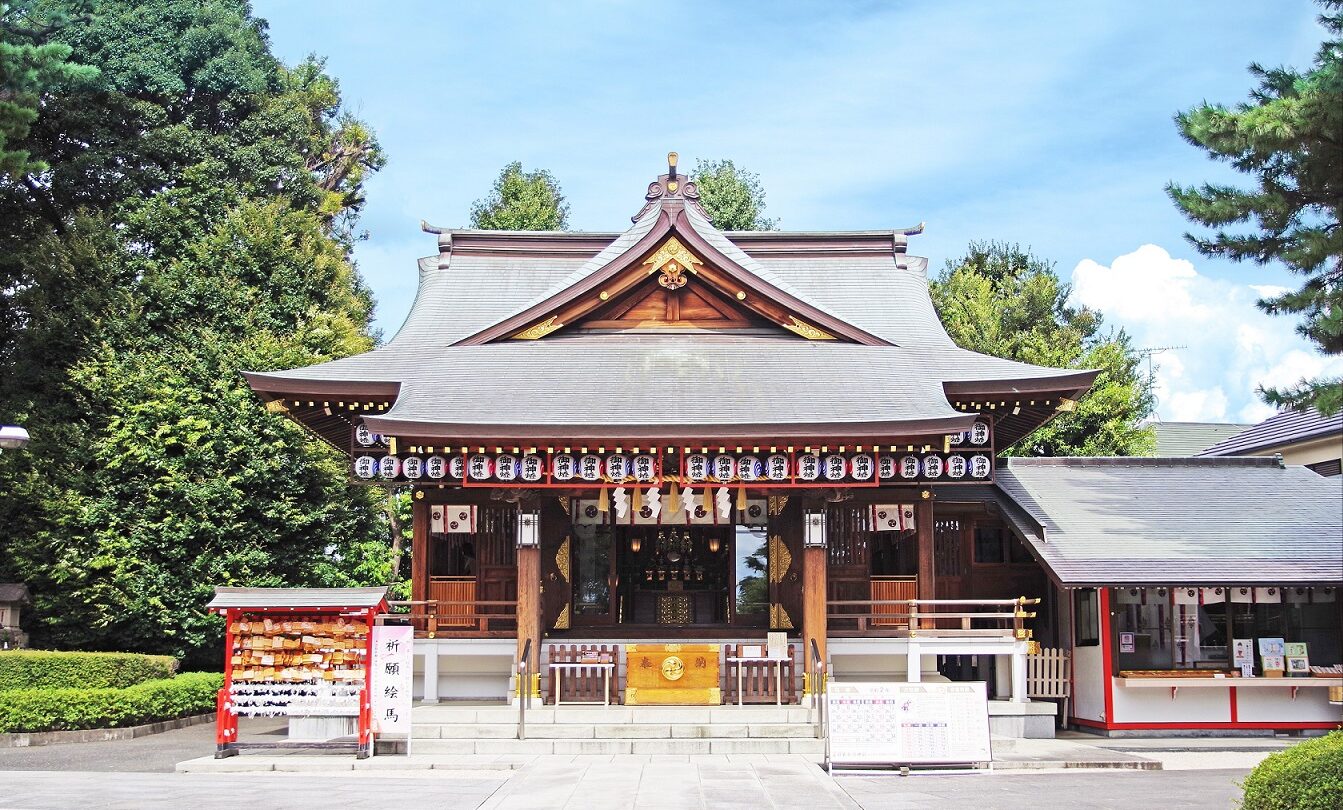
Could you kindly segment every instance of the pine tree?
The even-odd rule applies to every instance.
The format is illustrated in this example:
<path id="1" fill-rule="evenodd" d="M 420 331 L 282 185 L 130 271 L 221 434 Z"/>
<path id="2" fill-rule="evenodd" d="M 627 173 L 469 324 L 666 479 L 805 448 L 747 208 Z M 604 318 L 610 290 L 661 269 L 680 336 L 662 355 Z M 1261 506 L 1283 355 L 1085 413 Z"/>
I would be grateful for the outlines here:
<path id="1" fill-rule="evenodd" d="M 558 183 L 549 171 L 541 170 L 524 173 L 521 162 L 512 162 L 502 169 L 488 196 L 475 202 L 471 210 L 471 224 L 473 228 L 515 231 L 564 230 L 568 224 L 568 206 Z"/>
<path id="2" fill-rule="evenodd" d="M 1292 314 L 1302 318 L 1297 330 L 1328 355 L 1343 355 L 1343 0 L 1320 0 L 1325 12 L 1319 19 L 1331 36 L 1320 47 L 1311 70 L 1303 73 L 1287 68 L 1267 69 L 1255 63 L 1249 69 L 1259 82 L 1249 101 L 1230 109 L 1220 104 L 1203 103 L 1175 117 L 1181 135 L 1215 160 L 1226 162 L 1255 181 L 1253 190 L 1209 182 L 1195 187 L 1170 183 L 1166 189 L 1183 214 L 1198 224 L 1217 229 L 1211 236 L 1186 236 L 1203 255 L 1266 264 L 1276 261 L 1305 279 L 1298 289 L 1260 300 L 1259 307 L 1272 314 Z M 1299 409 L 1314 408 L 1327 415 L 1343 410 L 1343 378 L 1303 380 L 1289 389 L 1260 389 L 1268 403 Z"/>

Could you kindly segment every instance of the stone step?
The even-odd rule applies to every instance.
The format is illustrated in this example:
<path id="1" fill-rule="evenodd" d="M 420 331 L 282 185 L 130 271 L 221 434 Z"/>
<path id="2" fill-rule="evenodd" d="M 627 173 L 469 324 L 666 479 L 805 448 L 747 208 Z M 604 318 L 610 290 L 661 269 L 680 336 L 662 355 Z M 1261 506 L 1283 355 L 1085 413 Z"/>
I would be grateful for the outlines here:
<path id="1" fill-rule="evenodd" d="M 603 724 L 648 723 L 652 724 L 767 723 L 804 723 L 814 721 L 814 711 L 807 707 L 770 705 L 697 707 L 693 706 L 545 706 L 537 704 L 525 712 L 527 724 L 559 724 L 578 723 Z M 424 704 L 415 706 L 412 711 L 413 722 L 417 724 L 448 723 L 517 723 L 519 709 L 514 706 L 460 706 L 448 704 Z"/>
<path id="2" fill-rule="evenodd" d="M 529 721 L 527 725 L 528 738 L 549 739 L 763 739 L 815 737 L 815 726 L 809 723 L 698 724 L 694 723 L 660 724 L 639 723 L 609 724 L 579 723 L 555 724 L 534 724 Z M 518 726 L 514 723 L 430 723 L 413 725 L 412 734 L 415 739 L 516 739 Z"/>
<path id="3" fill-rule="evenodd" d="M 819 755 L 824 753 L 824 741 L 814 738 L 753 738 L 655 739 L 547 739 L 530 737 L 526 740 L 508 739 L 415 739 L 412 744 L 413 754 L 440 755 L 534 755 L 553 754 L 566 755 L 589 754 L 611 755 L 622 754 L 796 754 Z"/>

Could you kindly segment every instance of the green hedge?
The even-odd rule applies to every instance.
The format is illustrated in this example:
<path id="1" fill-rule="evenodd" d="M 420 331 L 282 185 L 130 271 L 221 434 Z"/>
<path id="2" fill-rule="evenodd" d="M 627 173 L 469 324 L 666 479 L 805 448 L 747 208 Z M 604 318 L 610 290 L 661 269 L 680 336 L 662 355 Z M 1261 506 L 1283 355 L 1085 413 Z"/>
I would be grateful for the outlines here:
<path id="1" fill-rule="evenodd" d="M 1338 810 L 1343 807 L 1343 731 L 1334 731 L 1322 737 L 1302 742 L 1286 750 L 1270 755 L 1255 768 L 1242 784 L 1244 794 L 1241 806 L 1246 810 Z"/>
<path id="2" fill-rule="evenodd" d="M 83 689 L 79 688 L 14 690 L 0 693 L 0 732 L 33 732 L 125 727 L 211 712 L 215 707 L 217 690 L 222 687 L 223 675 L 218 673 L 186 673 L 172 678 L 148 681 L 124 688 Z"/>
<path id="3" fill-rule="evenodd" d="M 172 657 L 129 653 L 69 652 L 24 650 L 0 651 L 0 692 L 19 689 L 102 688 L 121 688 L 152 680 L 170 678 L 175 672 L 176 662 Z"/>

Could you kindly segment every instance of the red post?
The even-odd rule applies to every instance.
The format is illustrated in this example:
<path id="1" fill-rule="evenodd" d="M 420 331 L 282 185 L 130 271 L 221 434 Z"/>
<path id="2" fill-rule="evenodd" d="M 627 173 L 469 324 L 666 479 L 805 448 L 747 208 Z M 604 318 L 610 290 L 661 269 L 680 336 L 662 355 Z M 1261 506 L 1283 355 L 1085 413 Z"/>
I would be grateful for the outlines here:
<path id="1" fill-rule="evenodd" d="M 372 729 L 371 702 L 371 680 L 373 645 L 373 631 L 375 624 L 377 609 L 366 610 L 366 624 L 367 630 L 365 643 L 364 676 L 361 697 L 359 720 L 359 747 L 358 758 L 366 758 L 372 755 L 374 742 Z"/>

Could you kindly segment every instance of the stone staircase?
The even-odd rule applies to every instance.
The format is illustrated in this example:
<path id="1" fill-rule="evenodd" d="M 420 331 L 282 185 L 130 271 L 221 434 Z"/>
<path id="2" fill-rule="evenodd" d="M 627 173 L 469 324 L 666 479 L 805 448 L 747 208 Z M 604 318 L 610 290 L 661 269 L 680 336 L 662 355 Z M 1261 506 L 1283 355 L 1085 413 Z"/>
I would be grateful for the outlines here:
<path id="1" fill-rule="evenodd" d="M 526 712 L 526 740 L 517 739 L 518 707 L 496 706 L 421 705 L 413 709 L 413 753 L 418 754 L 461 754 L 529 755 L 544 754 L 790 754 L 823 755 L 824 741 L 816 738 L 813 710 L 794 706 L 731 706 L 709 707 L 669 706 L 542 706 L 538 703 Z"/>

